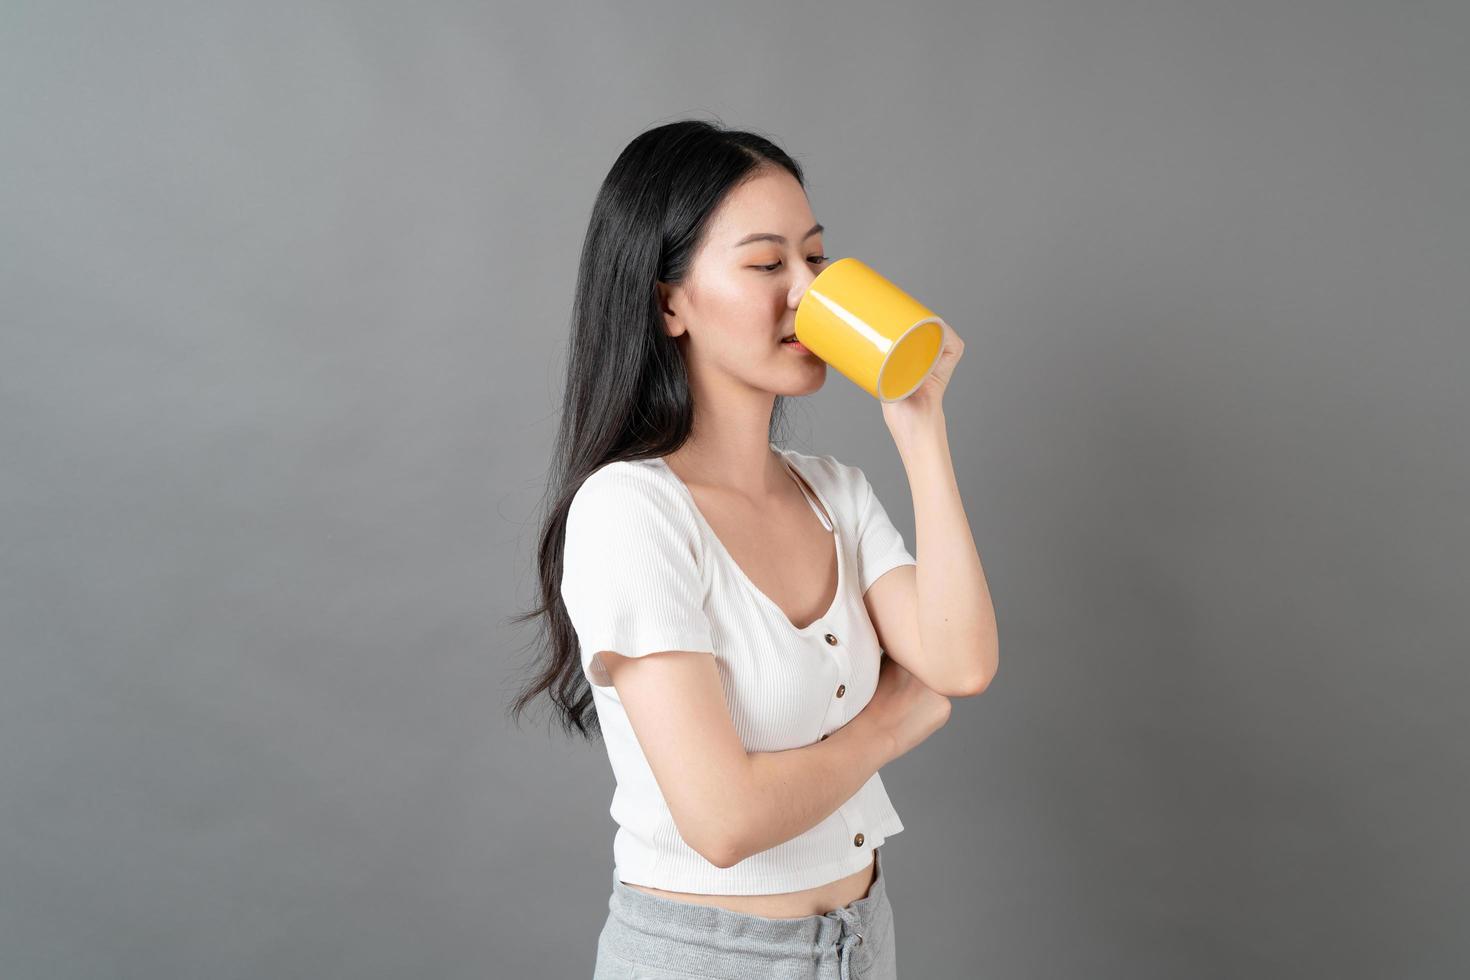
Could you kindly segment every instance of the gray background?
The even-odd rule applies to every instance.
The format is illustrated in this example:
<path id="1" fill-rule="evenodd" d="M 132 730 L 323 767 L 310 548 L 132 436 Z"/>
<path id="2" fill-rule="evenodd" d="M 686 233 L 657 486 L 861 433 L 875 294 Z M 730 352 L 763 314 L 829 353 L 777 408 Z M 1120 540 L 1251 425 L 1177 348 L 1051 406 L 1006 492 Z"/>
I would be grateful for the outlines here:
<path id="1" fill-rule="evenodd" d="M 1019 1 L 979 4 L 836 4 L 68 3 L 7 2 L 0 18 L 0 298 L 0 532 L 0 977 L 13 978 L 589 977 L 611 883 L 611 776 L 603 748 L 552 734 L 542 710 L 513 727 L 504 710 L 533 638 L 504 621 L 530 603 L 535 520 L 556 419 L 575 265 L 595 188 L 621 147 L 644 127 L 692 115 L 763 130 L 801 158 L 832 255 L 859 254 L 945 315 L 969 344 L 946 399 L 957 471 L 1002 625 L 998 681 L 884 777 L 908 828 L 885 848 L 904 977 L 1446 977 L 1470 971 L 1466 689 L 1470 304 L 1470 9 L 1462 3 Z M 836 373 L 795 411 L 791 445 L 863 465 L 912 546 L 908 488 L 876 403 Z"/>

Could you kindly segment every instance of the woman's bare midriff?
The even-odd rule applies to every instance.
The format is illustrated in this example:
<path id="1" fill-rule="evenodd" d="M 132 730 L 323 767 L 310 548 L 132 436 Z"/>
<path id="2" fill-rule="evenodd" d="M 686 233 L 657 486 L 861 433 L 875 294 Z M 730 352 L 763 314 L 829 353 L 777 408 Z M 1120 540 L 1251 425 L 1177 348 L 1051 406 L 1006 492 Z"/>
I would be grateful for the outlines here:
<path id="1" fill-rule="evenodd" d="M 870 861 L 867 866 L 850 875 L 822 885 L 800 891 L 765 895 L 711 895 L 671 891 L 625 882 L 621 882 L 627 887 L 670 900 L 722 907 L 734 911 L 774 918 L 797 918 L 825 913 L 846 906 L 867 896 L 875 877 L 876 864 Z"/>

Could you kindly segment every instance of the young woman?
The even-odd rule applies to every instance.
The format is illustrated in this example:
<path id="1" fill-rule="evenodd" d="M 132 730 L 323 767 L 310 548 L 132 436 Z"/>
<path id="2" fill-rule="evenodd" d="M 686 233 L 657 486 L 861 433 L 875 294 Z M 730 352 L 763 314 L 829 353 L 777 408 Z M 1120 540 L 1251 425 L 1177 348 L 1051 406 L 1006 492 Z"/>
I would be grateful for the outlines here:
<path id="1" fill-rule="evenodd" d="M 764 137 L 691 119 L 646 130 L 625 147 L 601 185 L 582 250 L 551 510 L 539 543 L 541 607 L 522 617 L 546 616 L 549 653 L 545 668 L 516 700 L 514 711 L 547 692 L 569 730 L 602 733 L 617 783 L 610 811 L 617 825 L 609 914 L 599 939 L 594 977 L 893 978 L 896 972 L 893 927 L 879 852 L 885 839 L 904 829 L 877 771 L 946 724 L 953 698 L 979 694 L 997 670 L 994 612 L 954 478 L 939 400 L 964 346 L 951 329 L 938 367 L 913 396 L 882 408 L 913 489 L 923 565 L 910 554 L 860 467 L 779 447 L 773 440 L 785 398 L 819 390 L 827 365 L 790 339 L 799 298 L 828 261 L 797 162 Z"/>

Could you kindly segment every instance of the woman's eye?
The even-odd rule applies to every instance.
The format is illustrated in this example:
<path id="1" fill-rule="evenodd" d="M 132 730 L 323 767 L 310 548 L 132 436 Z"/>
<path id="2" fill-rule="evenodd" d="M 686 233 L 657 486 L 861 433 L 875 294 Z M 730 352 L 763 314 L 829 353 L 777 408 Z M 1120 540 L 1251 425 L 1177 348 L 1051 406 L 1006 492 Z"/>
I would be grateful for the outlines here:
<path id="1" fill-rule="evenodd" d="M 819 256 L 811 256 L 807 259 L 815 264 L 820 264 L 825 262 L 830 258 L 824 254 Z M 779 262 L 767 265 L 759 265 L 753 267 L 767 271 L 774 271 L 782 264 Z"/>

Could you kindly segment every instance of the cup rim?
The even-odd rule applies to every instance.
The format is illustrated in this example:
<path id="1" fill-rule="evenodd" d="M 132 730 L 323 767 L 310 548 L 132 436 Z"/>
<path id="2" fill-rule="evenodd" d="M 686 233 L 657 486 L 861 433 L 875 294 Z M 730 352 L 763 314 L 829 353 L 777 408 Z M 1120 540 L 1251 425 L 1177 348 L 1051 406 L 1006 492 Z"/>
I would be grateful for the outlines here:
<path id="1" fill-rule="evenodd" d="M 918 380 L 905 392 L 892 398 L 882 397 L 884 374 L 891 360 L 892 353 L 911 332 L 928 323 L 940 323 L 942 328 L 948 326 L 941 316 L 936 315 L 918 320 L 903 332 L 894 342 L 879 369 L 875 383 L 882 403 L 893 403 L 903 400 L 917 390 L 932 371 L 943 351 L 943 342 L 938 347 L 931 361 L 920 374 Z"/>

